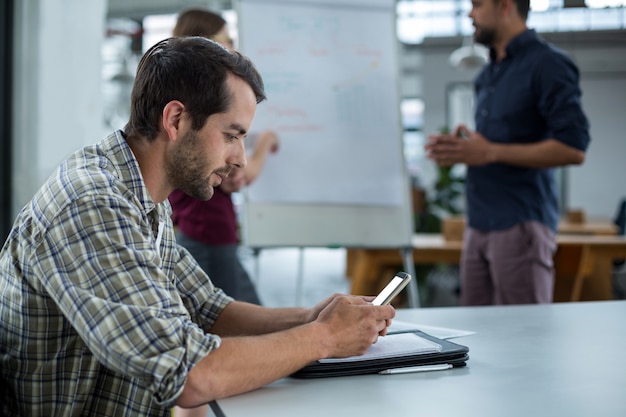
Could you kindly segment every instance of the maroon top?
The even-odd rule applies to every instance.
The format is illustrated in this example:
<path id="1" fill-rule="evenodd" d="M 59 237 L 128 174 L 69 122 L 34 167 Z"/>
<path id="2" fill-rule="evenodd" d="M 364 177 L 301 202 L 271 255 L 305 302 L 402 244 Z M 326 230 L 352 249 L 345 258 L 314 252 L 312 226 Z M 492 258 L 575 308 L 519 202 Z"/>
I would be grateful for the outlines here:
<path id="1" fill-rule="evenodd" d="M 172 218 L 173 222 L 184 234 L 193 239 L 208 245 L 238 244 L 238 225 L 234 206 L 231 199 L 231 195 L 224 192 L 219 188 L 215 188 L 214 196 L 209 201 L 204 201 L 188 196 L 181 191 L 176 190 L 170 194 L 169 199 L 173 211 Z"/>

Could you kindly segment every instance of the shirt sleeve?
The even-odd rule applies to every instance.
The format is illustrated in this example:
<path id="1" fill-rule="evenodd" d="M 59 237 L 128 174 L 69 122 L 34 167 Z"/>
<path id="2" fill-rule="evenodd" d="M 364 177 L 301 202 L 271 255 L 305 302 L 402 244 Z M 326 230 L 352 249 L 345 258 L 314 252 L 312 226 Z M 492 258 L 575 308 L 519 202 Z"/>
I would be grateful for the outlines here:
<path id="1" fill-rule="evenodd" d="M 219 346 L 221 341 L 218 336 L 209 334 L 193 321 L 176 287 L 178 277 L 174 274 L 166 274 L 155 241 L 152 226 L 138 205 L 119 196 L 98 194 L 81 197 L 60 213 L 43 235 L 36 249 L 36 255 L 39 260 L 37 273 L 42 285 L 97 360 L 110 370 L 141 380 L 158 403 L 171 404 L 181 393 L 189 370 L 204 357 Z M 196 303 L 214 319 L 229 301 L 222 293 L 209 288 L 203 291 L 212 292 L 214 298 Z M 194 271 L 193 262 L 181 259 L 182 271 Z M 208 319 L 203 327 L 209 328 L 212 322 Z M 212 301 L 217 301 L 216 306 L 208 307 Z"/>
<path id="2" fill-rule="evenodd" d="M 542 54 L 537 61 L 538 69 L 534 91 L 539 93 L 538 102 L 539 110 L 547 124 L 552 137 L 574 148 L 585 151 L 590 141 L 588 119 L 584 113 L 581 100 L 582 94 L 579 84 L 579 73 L 575 64 L 564 53 L 550 49 L 545 50 L 550 52 Z"/>
<path id="3" fill-rule="evenodd" d="M 215 287 L 211 280 L 198 264 L 190 253 L 183 246 L 177 246 L 173 254 L 178 258 L 175 263 L 176 287 L 188 312 L 190 313 L 192 321 L 199 324 L 205 332 L 209 333 L 213 324 L 223 310 L 233 299 L 225 294 L 222 289 Z"/>

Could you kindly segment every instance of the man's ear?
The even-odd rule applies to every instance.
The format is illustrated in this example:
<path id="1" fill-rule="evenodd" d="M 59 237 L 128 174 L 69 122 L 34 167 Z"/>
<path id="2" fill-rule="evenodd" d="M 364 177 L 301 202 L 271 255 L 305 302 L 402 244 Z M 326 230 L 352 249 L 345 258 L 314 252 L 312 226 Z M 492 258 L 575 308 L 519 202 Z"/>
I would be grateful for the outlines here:
<path id="1" fill-rule="evenodd" d="M 511 12 L 516 12 L 516 9 L 517 5 L 516 5 L 514 0 L 500 0 L 500 7 L 505 16 L 509 16 Z"/>
<path id="2" fill-rule="evenodd" d="M 183 103 L 177 100 L 174 100 L 167 103 L 163 109 L 162 118 L 162 125 L 164 129 L 168 136 L 169 140 L 176 140 L 178 136 L 179 131 L 181 122 L 184 116 L 185 107 Z"/>

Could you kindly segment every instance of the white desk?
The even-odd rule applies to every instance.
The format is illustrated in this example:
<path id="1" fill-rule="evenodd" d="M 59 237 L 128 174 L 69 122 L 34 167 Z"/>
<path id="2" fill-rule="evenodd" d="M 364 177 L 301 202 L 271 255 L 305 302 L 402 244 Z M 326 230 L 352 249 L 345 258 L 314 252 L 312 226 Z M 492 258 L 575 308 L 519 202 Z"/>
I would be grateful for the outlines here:
<path id="1" fill-rule="evenodd" d="M 286 378 L 253 392 L 218 401 L 221 410 L 227 417 L 248 416 L 379 416 L 420 416 L 432 417 L 496 416 L 518 417 L 538 416 L 601 417 L 626 416 L 626 322 L 626 300 L 529 306 L 414 309 L 398 310 L 397 319 L 422 324 L 476 331 L 477 334 L 453 340 L 470 348 L 468 366 L 464 368 L 442 371 L 396 375 L 375 375 L 305 380 Z"/>

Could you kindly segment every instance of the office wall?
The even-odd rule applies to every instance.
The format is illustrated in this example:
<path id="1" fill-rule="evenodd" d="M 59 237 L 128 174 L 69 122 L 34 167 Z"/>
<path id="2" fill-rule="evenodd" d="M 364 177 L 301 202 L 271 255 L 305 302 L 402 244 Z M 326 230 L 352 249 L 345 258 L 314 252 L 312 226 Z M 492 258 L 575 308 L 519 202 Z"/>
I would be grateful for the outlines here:
<path id="1" fill-rule="evenodd" d="M 626 31 L 610 31 L 606 32 L 592 32 L 541 34 L 545 38 L 568 52 L 580 69 L 584 108 L 590 120 L 592 140 L 584 166 L 567 167 L 566 196 L 565 207 L 585 209 L 588 217 L 613 217 L 617 209 L 618 201 L 626 195 L 624 180 L 626 176 L 626 141 L 623 135 L 626 127 L 622 109 L 626 106 Z M 462 44 L 461 38 L 443 38 L 439 39 L 427 39 L 418 49 L 422 55 L 422 68 L 421 72 L 425 113 L 424 130 L 426 134 L 434 132 L 446 124 L 446 89 L 453 83 L 471 82 L 477 71 L 459 71 L 447 64 L 450 53 Z M 434 181 L 435 170 L 431 163 L 424 167 L 423 182 L 429 185 Z"/>
<path id="2" fill-rule="evenodd" d="M 12 158 L 11 128 L 13 111 L 11 102 L 13 81 L 13 68 L 11 64 L 13 60 L 13 18 L 14 0 L 5 0 L 0 3 L 0 62 L 4 63 L 0 67 L 0 136 L 0 190 L 0 242 L 4 241 L 8 234 L 13 220 L 11 216 L 12 208 L 11 204 L 12 198 L 11 174 Z"/>
<path id="3" fill-rule="evenodd" d="M 106 0 L 26 0 L 15 2 L 14 84 L 13 185 L 13 218 L 48 176 L 67 155 L 86 144 L 97 142 L 103 135 L 101 88 L 101 46 L 104 34 L 106 6 Z"/>

